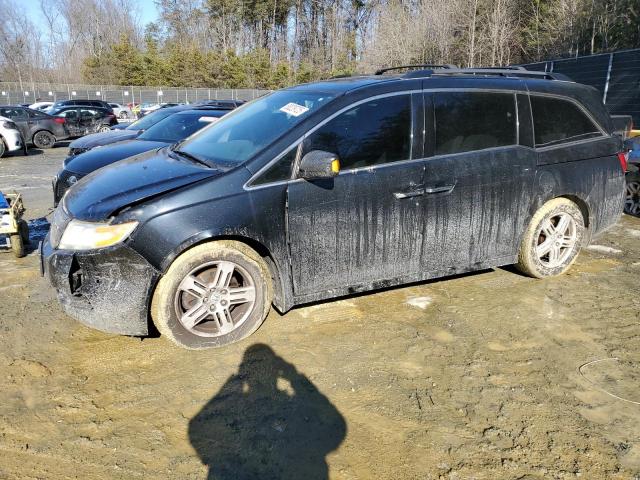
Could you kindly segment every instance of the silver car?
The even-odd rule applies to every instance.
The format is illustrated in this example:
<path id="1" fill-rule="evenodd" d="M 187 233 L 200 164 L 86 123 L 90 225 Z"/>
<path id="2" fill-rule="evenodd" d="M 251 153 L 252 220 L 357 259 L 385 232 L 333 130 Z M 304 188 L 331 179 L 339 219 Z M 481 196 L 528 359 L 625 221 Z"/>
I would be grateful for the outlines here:
<path id="1" fill-rule="evenodd" d="M 24 150 L 24 142 L 18 126 L 11 119 L 0 116 L 0 157 L 2 157 L 5 153 L 20 150 Z"/>

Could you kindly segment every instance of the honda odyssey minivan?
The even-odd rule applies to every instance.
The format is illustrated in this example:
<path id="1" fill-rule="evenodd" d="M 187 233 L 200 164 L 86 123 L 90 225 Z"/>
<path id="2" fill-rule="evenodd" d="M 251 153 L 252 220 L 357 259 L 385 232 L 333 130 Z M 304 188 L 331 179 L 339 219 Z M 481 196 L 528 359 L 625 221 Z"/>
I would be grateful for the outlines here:
<path id="1" fill-rule="evenodd" d="M 78 182 L 57 208 L 41 252 L 43 268 L 67 313 L 83 323 L 103 331 L 135 336 L 148 335 L 152 325 L 179 346 L 192 349 L 218 347 L 247 337 L 262 324 L 272 305 L 282 313 L 300 304 L 437 277 L 511 264 L 530 277 L 543 278 L 564 273 L 583 247 L 620 217 L 623 202 L 625 162 L 621 140 L 612 133 L 611 120 L 596 90 L 553 74 L 519 70 L 426 68 L 404 72 L 382 71 L 377 75 L 329 80 L 281 90 L 246 104 L 178 145 L 146 153 L 97 171 Z"/>

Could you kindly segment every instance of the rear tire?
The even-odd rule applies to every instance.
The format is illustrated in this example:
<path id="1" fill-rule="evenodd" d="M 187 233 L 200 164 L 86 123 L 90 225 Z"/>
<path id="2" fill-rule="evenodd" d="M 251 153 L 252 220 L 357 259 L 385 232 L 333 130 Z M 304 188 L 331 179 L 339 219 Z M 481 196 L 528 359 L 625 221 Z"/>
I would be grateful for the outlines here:
<path id="1" fill-rule="evenodd" d="M 129 117 L 128 116 L 127 112 L 123 111 L 121 111 L 119 115 L 120 120 L 121 119 L 125 119 Z"/>
<path id="2" fill-rule="evenodd" d="M 0 136 L 0 158 L 3 157 L 6 152 L 6 149 L 4 141 Z"/>
<path id="3" fill-rule="evenodd" d="M 158 330 L 177 345 L 187 349 L 204 349 L 224 346 L 242 340 L 256 331 L 264 321 L 270 309 L 272 298 L 271 274 L 265 261 L 259 254 L 244 244 L 236 241 L 215 241 L 196 246 L 182 254 L 174 261 L 158 284 L 153 296 L 151 307 L 151 316 Z"/>
<path id="4" fill-rule="evenodd" d="M 103 133 L 111 130 L 111 127 L 108 125 L 102 125 L 98 131 Z"/>
<path id="5" fill-rule="evenodd" d="M 523 237 L 520 247 L 517 268 L 526 275 L 537 278 L 544 278 L 559 275 L 566 272 L 575 260 L 581 248 L 585 229 L 583 214 L 575 203 L 565 198 L 556 198 L 545 203 L 534 215 Z"/>
<path id="6" fill-rule="evenodd" d="M 34 134 L 33 139 L 33 143 L 36 148 L 43 149 L 47 149 L 52 148 L 55 144 L 56 140 L 54 135 L 48 131 L 39 131 Z"/>
<path id="7" fill-rule="evenodd" d="M 17 258 L 21 258 L 25 256 L 25 246 L 21 235 L 19 233 L 17 234 L 10 235 L 11 247 L 14 254 Z"/>

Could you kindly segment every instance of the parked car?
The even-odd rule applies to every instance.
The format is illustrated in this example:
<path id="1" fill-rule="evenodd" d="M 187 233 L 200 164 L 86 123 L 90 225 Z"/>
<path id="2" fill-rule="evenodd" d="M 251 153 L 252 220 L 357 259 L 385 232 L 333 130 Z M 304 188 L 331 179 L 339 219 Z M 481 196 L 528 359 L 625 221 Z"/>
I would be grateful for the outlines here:
<path id="1" fill-rule="evenodd" d="M 69 155 L 65 161 L 65 165 L 72 157 L 86 152 L 96 147 L 108 145 L 120 141 L 134 138 L 149 128 L 165 118 L 177 112 L 196 108 L 214 108 L 229 111 L 236 107 L 235 105 L 224 101 L 210 101 L 212 102 L 202 103 L 196 106 L 186 105 L 181 105 L 156 111 L 136 121 L 125 126 L 119 123 L 118 125 L 112 126 L 111 130 L 88 135 L 73 141 L 69 146 Z"/>
<path id="2" fill-rule="evenodd" d="M 133 118 L 133 114 L 128 106 L 124 106 L 116 103 L 109 103 L 109 105 L 113 110 L 114 114 L 119 118 L 122 119 Z"/>
<path id="3" fill-rule="evenodd" d="M 70 137 L 78 137 L 96 132 L 105 132 L 110 131 L 113 125 L 117 125 L 118 121 L 112 111 L 100 107 L 78 106 L 65 106 L 61 107 L 56 107 L 49 110 L 50 115 L 63 119 Z"/>
<path id="4" fill-rule="evenodd" d="M 0 116 L 0 157 L 4 156 L 7 153 L 21 150 L 25 151 L 24 141 L 17 124 L 7 117 Z"/>
<path id="5" fill-rule="evenodd" d="M 181 141 L 202 128 L 216 121 L 230 110 L 203 108 L 184 110 L 170 115 L 151 126 L 135 138 L 121 141 L 66 159 L 63 167 L 54 180 L 54 203 L 56 206 L 68 189 L 85 176 L 98 169 L 123 159 L 172 144 Z"/>
<path id="6" fill-rule="evenodd" d="M 33 104 L 29 105 L 28 109 L 29 108 L 33 110 L 43 111 L 51 107 L 51 105 L 52 107 L 54 102 L 42 101 L 41 102 L 37 102 Z"/>
<path id="7" fill-rule="evenodd" d="M 113 110 L 108 102 L 100 100 L 76 99 L 70 100 L 61 100 L 54 103 L 50 109 L 58 109 L 62 107 L 71 106 L 89 106 L 103 108 L 108 110 L 113 114 Z"/>
<path id="8" fill-rule="evenodd" d="M 142 107 L 138 115 L 138 118 L 142 118 L 142 117 L 147 115 L 160 109 L 169 108 L 179 106 L 183 104 L 177 103 L 162 103 L 160 104 L 154 104 Z"/>
<path id="9" fill-rule="evenodd" d="M 253 101 L 173 147 L 151 151 L 93 172 L 70 190 L 56 210 L 42 250 L 42 265 L 65 310 L 82 323 L 104 331 L 137 336 L 149 333 L 149 317 L 162 334 L 184 348 L 198 349 L 222 346 L 251 335 L 263 322 L 272 304 L 282 313 L 299 304 L 512 263 L 529 276 L 544 278 L 567 272 L 582 247 L 620 218 L 624 192 L 624 158 L 621 139 L 612 134 L 612 122 L 596 89 L 568 81 L 556 81 L 554 74 L 492 69 L 423 69 L 396 75 L 386 74 L 312 83 L 278 91 Z"/>
<path id="10" fill-rule="evenodd" d="M 625 145 L 628 152 L 628 170 L 626 174 L 624 212 L 630 215 L 640 216 L 640 135 L 626 140 Z"/>
<path id="11" fill-rule="evenodd" d="M 43 112 L 23 107 L 15 106 L 0 106 L 0 116 L 10 118 L 19 128 L 24 140 L 28 144 L 32 144 L 37 148 L 45 149 L 53 147 L 56 142 L 67 139 L 69 136 L 65 119 L 49 115 Z"/>

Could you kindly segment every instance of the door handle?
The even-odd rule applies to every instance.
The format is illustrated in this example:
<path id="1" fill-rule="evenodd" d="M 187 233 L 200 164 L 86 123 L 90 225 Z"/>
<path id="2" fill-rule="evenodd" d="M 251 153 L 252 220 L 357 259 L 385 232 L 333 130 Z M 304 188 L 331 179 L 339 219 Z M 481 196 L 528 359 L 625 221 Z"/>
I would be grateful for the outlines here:
<path id="1" fill-rule="evenodd" d="M 425 191 L 425 189 L 421 187 L 414 190 L 409 191 L 405 192 L 394 192 L 394 195 L 396 199 L 403 199 L 415 197 L 424 195 Z"/>
<path id="2" fill-rule="evenodd" d="M 424 193 L 429 194 L 445 193 L 449 193 L 455 188 L 455 184 L 453 185 L 449 185 L 438 187 L 428 187 L 424 189 Z"/>

